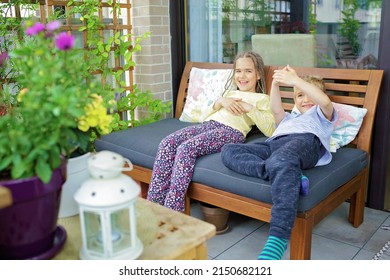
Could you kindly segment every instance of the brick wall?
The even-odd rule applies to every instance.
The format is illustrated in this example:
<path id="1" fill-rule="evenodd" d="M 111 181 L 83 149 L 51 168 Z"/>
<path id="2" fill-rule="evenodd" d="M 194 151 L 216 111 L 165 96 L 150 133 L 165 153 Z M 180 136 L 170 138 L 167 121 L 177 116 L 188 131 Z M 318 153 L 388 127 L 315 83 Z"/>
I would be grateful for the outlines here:
<path id="1" fill-rule="evenodd" d="M 141 36 L 146 32 L 151 32 L 151 36 L 147 39 L 143 39 L 141 43 L 142 50 L 134 55 L 134 59 L 136 63 L 134 74 L 134 83 L 143 91 L 148 90 L 154 94 L 156 98 L 165 101 L 172 101 L 172 86 L 171 63 L 170 30 L 169 11 L 169 0 L 131 0 L 132 7 L 131 16 L 132 16 L 133 36 Z M 172 111 L 168 116 L 173 116 Z M 142 114 L 142 112 L 137 113 Z"/>

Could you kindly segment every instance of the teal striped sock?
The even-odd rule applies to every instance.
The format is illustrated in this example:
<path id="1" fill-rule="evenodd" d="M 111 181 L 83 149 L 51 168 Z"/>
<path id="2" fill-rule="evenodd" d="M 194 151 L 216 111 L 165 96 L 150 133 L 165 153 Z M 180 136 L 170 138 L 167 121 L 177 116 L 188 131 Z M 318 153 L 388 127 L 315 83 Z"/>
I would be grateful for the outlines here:
<path id="1" fill-rule="evenodd" d="M 269 236 L 267 241 L 262 251 L 258 257 L 258 260 L 279 260 L 283 257 L 285 250 L 286 252 L 288 240 L 283 238 L 279 238 L 271 235 L 272 236 Z"/>

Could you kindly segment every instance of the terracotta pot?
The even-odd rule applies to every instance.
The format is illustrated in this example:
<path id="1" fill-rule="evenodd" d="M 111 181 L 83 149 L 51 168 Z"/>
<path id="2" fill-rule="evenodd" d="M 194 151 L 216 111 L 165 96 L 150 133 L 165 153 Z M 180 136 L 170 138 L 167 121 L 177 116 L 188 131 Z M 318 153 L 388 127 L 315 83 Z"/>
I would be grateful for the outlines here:
<path id="1" fill-rule="evenodd" d="M 66 233 L 63 228 L 57 226 L 57 222 L 62 186 L 65 180 L 66 172 L 66 166 L 64 163 L 61 167 L 53 171 L 52 177 L 49 183 L 45 184 L 37 177 L 26 178 L 22 179 L 5 181 L 0 181 L 1 185 L 11 190 L 13 202 L 11 206 L 0 209 L 0 259 L 41 259 L 50 258 L 63 247 L 66 237 Z"/>
<path id="2" fill-rule="evenodd" d="M 216 226 L 216 233 L 219 234 L 225 233 L 229 228 L 228 223 L 227 225 L 230 212 L 228 210 L 211 205 L 201 203 L 201 211 L 203 215 L 205 221 L 212 224 Z"/>

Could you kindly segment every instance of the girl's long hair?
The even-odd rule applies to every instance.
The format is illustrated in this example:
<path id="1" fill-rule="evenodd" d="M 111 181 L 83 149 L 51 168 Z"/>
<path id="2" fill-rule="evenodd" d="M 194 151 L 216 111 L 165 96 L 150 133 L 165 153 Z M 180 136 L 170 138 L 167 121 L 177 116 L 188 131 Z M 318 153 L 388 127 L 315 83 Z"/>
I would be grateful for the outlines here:
<path id="1" fill-rule="evenodd" d="M 233 66 L 233 70 L 229 76 L 229 77 L 225 85 L 225 94 L 232 86 L 232 85 L 236 86 L 234 81 L 234 77 L 236 65 L 237 60 L 240 58 L 249 58 L 253 61 L 255 68 L 255 69 L 258 73 L 260 77 L 256 84 L 256 92 L 266 94 L 265 73 L 264 67 L 264 63 L 262 58 L 258 53 L 251 51 L 244 51 L 246 52 L 241 52 L 236 55 Z"/>

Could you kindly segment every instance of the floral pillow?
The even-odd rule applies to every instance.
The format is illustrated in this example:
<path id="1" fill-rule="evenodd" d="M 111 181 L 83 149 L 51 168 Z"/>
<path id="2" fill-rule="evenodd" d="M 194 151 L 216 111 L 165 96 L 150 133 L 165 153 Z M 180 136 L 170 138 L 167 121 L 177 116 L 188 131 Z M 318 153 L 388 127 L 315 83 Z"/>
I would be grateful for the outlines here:
<path id="1" fill-rule="evenodd" d="M 332 152 L 336 152 L 337 149 L 348 144 L 354 140 L 362 124 L 363 119 L 367 112 L 367 108 L 360 108 L 349 105 L 342 104 L 338 103 L 333 103 L 334 108 L 337 113 L 338 117 L 334 124 L 334 130 L 331 136 L 330 147 Z"/>
<path id="2" fill-rule="evenodd" d="M 330 148 L 331 152 L 336 152 L 339 148 L 348 144 L 354 140 L 362 124 L 364 116 L 366 115 L 367 109 L 333 102 L 334 109 L 337 113 L 338 116 L 334 124 L 334 129 L 331 135 L 330 142 Z M 292 113 L 301 114 L 295 106 L 294 106 Z"/>
<path id="3" fill-rule="evenodd" d="M 202 113 L 224 93 L 226 83 L 233 69 L 203 69 L 192 67 L 190 74 L 190 82 L 188 88 L 187 96 L 184 108 L 179 120 L 187 122 L 203 122 Z"/>

